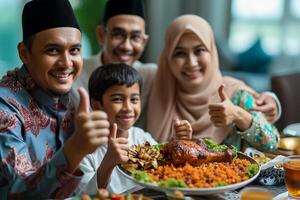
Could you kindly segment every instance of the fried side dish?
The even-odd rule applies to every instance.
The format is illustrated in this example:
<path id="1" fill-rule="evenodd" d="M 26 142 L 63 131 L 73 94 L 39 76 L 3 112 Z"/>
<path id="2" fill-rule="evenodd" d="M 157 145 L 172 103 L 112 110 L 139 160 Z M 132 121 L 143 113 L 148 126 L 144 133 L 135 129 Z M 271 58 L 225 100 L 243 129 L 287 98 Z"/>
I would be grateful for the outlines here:
<path id="1" fill-rule="evenodd" d="M 272 159 L 264 155 L 255 155 L 252 157 L 260 166 L 265 164 L 271 160 Z M 283 163 L 281 162 L 282 163 L 275 164 L 274 167 L 275 168 L 279 169 L 283 169 Z"/>
<path id="2" fill-rule="evenodd" d="M 272 159 L 264 155 L 254 155 L 253 158 L 259 165 L 262 165 L 266 163 Z"/>
<path id="3" fill-rule="evenodd" d="M 200 139 L 196 141 L 184 140 L 173 140 L 166 144 L 166 145 L 163 149 L 164 154 L 171 163 L 176 166 L 183 165 L 187 163 L 194 166 L 198 166 L 204 163 L 217 162 L 230 162 L 236 157 L 236 153 L 231 149 L 227 148 L 222 151 L 218 151 L 210 149 L 203 139 Z"/>
<path id="4" fill-rule="evenodd" d="M 109 192 L 105 189 L 100 189 L 99 191 L 98 189 L 98 194 L 94 195 L 90 195 L 84 194 L 81 195 L 81 200 L 151 200 L 151 198 L 143 196 L 142 194 L 122 194 L 124 195 L 116 194 L 109 194 Z"/>
<path id="5" fill-rule="evenodd" d="M 164 160 L 163 156 L 160 151 L 160 145 L 151 146 L 147 141 L 146 143 L 137 145 L 135 145 L 129 148 L 128 153 L 129 159 L 127 163 L 120 165 L 128 171 L 131 171 L 137 169 L 143 169 L 143 170 L 151 168 L 151 167 L 156 168 L 158 167 L 158 163 L 163 161 Z"/>

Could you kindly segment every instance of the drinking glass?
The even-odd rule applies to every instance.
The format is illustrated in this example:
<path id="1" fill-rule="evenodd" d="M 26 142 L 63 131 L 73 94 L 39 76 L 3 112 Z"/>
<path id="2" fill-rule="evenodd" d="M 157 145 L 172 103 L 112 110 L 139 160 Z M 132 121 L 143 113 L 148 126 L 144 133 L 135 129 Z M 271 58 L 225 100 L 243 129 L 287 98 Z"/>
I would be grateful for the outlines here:
<path id="1" fill-rule="evenodd" d="M 288 191 L 289 199 L 300 199 L 300 155 L 296 155 L 292 156 L 288 156 L 284 161 L 283 165 L 285 173 L 285 183 Z"/>

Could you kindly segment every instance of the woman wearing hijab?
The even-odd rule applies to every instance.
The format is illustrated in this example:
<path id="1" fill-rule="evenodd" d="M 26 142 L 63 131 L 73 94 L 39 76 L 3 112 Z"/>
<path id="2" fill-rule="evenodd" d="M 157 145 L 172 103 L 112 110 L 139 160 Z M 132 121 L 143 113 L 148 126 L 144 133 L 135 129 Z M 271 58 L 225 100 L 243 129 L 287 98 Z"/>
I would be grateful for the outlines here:
<path id="1" fill-rule="evenodd" d="M 209 24 L 203 19 L 194 15 L 184 15 L 175 19 L 167 30 L 165 40 L 165 46 L 160 56 L 159 66 L 152 90 L 150 98 L 148 113 L 147 126 L 148 131 L 152 133 L 153 137 L 160 142 L 165 142 L 173 135 L 172 126 L 173 120 L 177 118 L 188 120 L 191 124 L 193 129 L 193 138 L 201 138 L 208 137 L 214 140 L 218 143 L 223 143 L 241 148 L 241 139 L 243 138 L 248 145 L 264 150 L 271 150 L 276 149 L 276 145 L 279 138 L 278 132 L 274 126 L 269 124 L 262 113 L 250 110 L 255 107 L 255 101 L 258 95 L 254 90 L 250 88 L 241 81 L 228 77 L 223 77 L 220 71 L 219 66 L 218 55 L 215 43 L 213 32 Z"/>

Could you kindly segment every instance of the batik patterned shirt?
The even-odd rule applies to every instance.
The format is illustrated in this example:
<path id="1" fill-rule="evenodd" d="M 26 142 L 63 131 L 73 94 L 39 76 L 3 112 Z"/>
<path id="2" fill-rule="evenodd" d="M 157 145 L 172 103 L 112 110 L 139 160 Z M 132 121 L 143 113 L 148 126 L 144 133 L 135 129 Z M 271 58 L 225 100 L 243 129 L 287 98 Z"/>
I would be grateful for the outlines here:
<path id="1" fill-rule="evenodd" d="M 233 145 L 240 149 L 241 149 L 241 141 L 244 139 L 246 146 L 251 146 L 263 151 L 271 151 L 277 149 L 277 143 L 279 139 L 279 135 L 277 130 L 275 126 L 269 123 L 261 112 L 251 111 L 251 110 L 255 105 L 255 98 L 251 94 L 246 91 L 240 90 L 234 95 L 231 99 L 234 104 L 243 108 L 251 113 L 252 117 L 252 122 L 250 128 L 242 132 L 238 131 L 235 127 L 233 130 L 225 140 L 224 143 L 228 145 Z"/>
<path id="2" fill-rule="evenodd" d="M 74 174 L 70 174 L 66 171 L 67 167 L 67 163 L 62 146 L 73 132 L 73 124 L 74 108 L 70 102 L 68 95 L 63 95 L 59 96 L 47 93 L 35 85 L 25 66 L 23 66 L 6 74 L 0 81 L 0 199 L 42 199 L 57 198 L 61 199 L 72 194 L 82 177 L 82 172 L 78 171 Z"/>

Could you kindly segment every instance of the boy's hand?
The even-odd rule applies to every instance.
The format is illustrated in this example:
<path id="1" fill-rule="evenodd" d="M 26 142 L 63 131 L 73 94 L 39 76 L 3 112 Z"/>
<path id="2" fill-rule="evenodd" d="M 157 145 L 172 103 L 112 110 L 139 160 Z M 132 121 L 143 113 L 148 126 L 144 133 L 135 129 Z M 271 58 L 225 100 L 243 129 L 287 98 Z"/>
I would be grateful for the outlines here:
<path id="1" fill-rule="evenodd" d="M 176 136 L 176 138 L 180 139 L 191 140 L 192 138 L 192 128 L 190 123 L 186 120 L 182 120 L 180 121 L 179 119 L 175 119 L 174 121 L 174 125 Z"/>
<path id="2" fill-rule="evenodd" d="M 273 123 L 278 113 L 277 106 L 276 102 L 273 97 L 266 92 L 262 93 L 261 94 L 256 101 L 256 106 L 250 110 L 257 111 L 259 111 L 263 113 L 268 122 Z"/>
<path id="3" fill-rule="evenodd" d="M 227 95 L 224 90 L 224 85 L 221 85 L 219 88 L 219 95 L 221 99 L 221 102 L 219 103 L 213 103 L 209 104 L 209 113 L 211 118 L 210 118 L 213 123 L 216 127 L 221 127 L 226 126 L 233 123 L 235 120 L 235 116 L 236 108 L 234 104 L 232 103 L 230 99 Z"/>
<path id="4" fill-rule="evenodd" d="M 121 163 L 124 163 L 128 161 L 128 148 L 129 150 L 128 144 L 128 140 L 129 139 L 120 137 L 118 138 L 116 137 L 117 133 L 117 125 L 115 122 L 112 126 L 108 143 L 107 157 L 108 157 L 112 165 L 117 165 Z"/>

